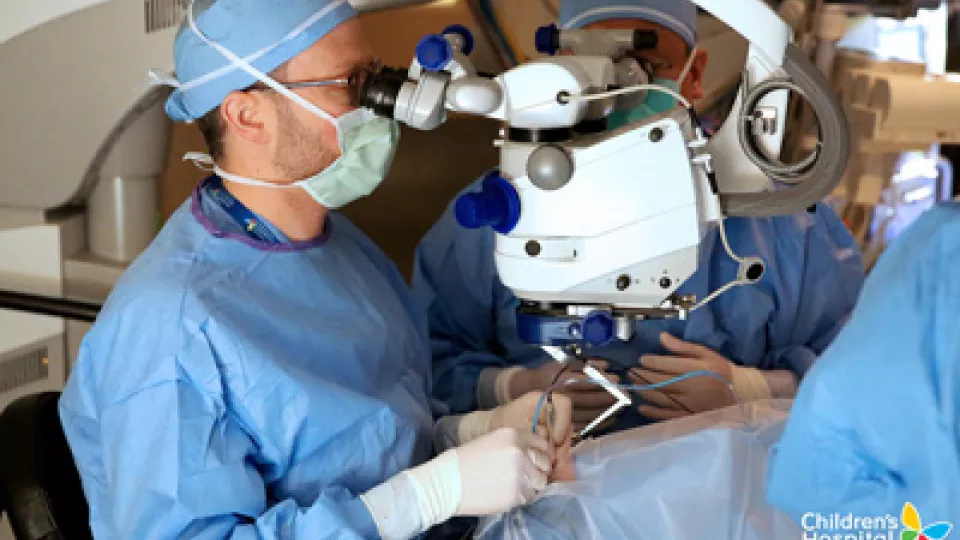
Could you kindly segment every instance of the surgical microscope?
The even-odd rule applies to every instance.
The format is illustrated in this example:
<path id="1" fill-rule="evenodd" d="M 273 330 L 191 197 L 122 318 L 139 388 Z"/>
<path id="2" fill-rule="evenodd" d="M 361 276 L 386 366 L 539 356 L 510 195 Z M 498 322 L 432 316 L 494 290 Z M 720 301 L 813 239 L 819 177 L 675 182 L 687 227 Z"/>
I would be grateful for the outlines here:
<path id="1" fill-rule="evenodd" d="M 501 121 L 500 167 L 483 178 L 481 192 L 463 194 L 454 205 L 459 224 L 468 228 L 490 227 L 496 233 L 495 261 L 500 280 L 522 301 L 516 313 L 520 338 L 539 346 L 560 363 L 580 358 L 591 348 L 632 338 L 636 322 L 650 319 L 683 318 L 732 287 L 757 283 L 764 274 L 764 260 L 737 255 L 724 234 L 723 221 L 726 216 L 762 217 L 787 214 L 806 209 L 825 198 L 839 181 L 849 159 L 849 131 L 843 112 L 826 79 L 791 42 L 791 29 L 761 0 L 702 0 L 695 2 L 748 39 L 750 45 L 738 95 L 727 122 L 708 138 L 689 101 L 669 90 L 650 84 L 650 70 L 627 53 L 657 47 L 658 34 L 648 30 L 569 30 L 550 25 L 536 31 L 537 49 L 546 56 L 493 76 L 478 73 L 469 60 L 474 38 L 464 26 L 453 26 L 421 40 L 409 69 L 382 67 L 359 85 L 361 104 L 417 130 L 440 128 L 449 113 L 481 116 Z M 679 296 L 676 291 L 698 268 L 698 249 L 710 227 L 718 226 L 727 252 L 739 265 L 738 279 L 702 298 Z M 790 91 L 808 101 L 819 122 L 819 140 L 814 151 L 794 164 L 778 160 Z M 646 92 L 670 92 L 680 105 L 665 113 L 611 130 L 605 128 L 610 112 L 642 102 Z M 616 404 L 584 429 L 582 436 L 632 401 L 588 364 L 583 372 L 616 397 Z"/>

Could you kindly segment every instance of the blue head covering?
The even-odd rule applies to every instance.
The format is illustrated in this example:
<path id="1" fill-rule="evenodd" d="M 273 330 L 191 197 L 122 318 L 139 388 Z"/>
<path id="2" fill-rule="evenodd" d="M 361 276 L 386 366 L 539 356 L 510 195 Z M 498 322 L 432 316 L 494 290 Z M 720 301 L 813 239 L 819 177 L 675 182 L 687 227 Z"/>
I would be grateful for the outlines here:
<path id="1" fill-rule="evenodd" d="M 264 73 L 268 73 L 302 52 L 356 13 L 347 0 L 194 0 L 193 14 L 198 28 L 206 37 L 245 59 L 255 68 Z M 235 66 L 219 52 L 204 42 L 194 31 L 185 16 L 174 43 L 174 62 L 179 85 L 166 102 L 166 112 L 174 121 L 191 121 L 202 116 L 219 105 L 230 92 L 249 87 L 256 82 L 255 78 Z"/>
<path id="2" fill-rule="evenodd" d="M 559 18 L 561 27 L 569 29 L 579 29 L 598 21 L 614 19 L 639 19 L 659 24 L 677 33 L 691 47 L 696 45 L 696 29 L 697 9 L 695 4 L 686 0 L 562 0 Z"/>

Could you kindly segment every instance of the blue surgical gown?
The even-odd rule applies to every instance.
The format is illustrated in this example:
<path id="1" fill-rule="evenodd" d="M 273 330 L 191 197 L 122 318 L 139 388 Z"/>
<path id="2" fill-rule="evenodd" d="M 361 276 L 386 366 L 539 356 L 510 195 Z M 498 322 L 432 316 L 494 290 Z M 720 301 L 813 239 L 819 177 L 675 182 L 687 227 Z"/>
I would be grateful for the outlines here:
<path id="1" fill-rule="evenodd" d="M 667 354 L 660 344 L 659 335 L 664 330 L 680 338 L 707 346 L 736 363 L 768 370 L 789 369 L 802 376 L 835 336 L 854 305 L 865 274 L 857 244 L 833 210 L 821 204 L 814 212 L 764 219 L 729 218 L 725 224 L 732 248 L 741 256 L 760 256 L 766 263 L 766 273 L 758 285 L 737 287 L 690 315 L 688 320 L 649 321 L 636 325 L 636 336 L 629 342 L 592 350 L 588 356 L 609 359 L 616 374 L 638 365 L 638 358 L 645 354 Z M 422 241 L 417 252 L 413 281 L 414 292 L 423 306 L 427 307 L 434 364 L 434 396 L 448 404 L 455 413 L 477 409 L 476 388 L 478 377 L 485 368 L 514 366 L 535 367 L 549 360 L 540 348 L 522 343 L 517 334 L 515 310 L 519 301 L 498 279 L 493 255 L 495 236 L 490 229 L 465 230 L 457 224 L 452 205 Z M 700 299 L 736 278 L 739 266 L 724 251 L 717 229 L 712 230 L 702 244 L 700 269 L 678 290 L 682 294 L 694 294 Z M 615 429 L 635 427 L 647 421 L 633 410 L 622 413 Z M 479 189 L 476 183 L 467 190 Z"/>
<path id="2" fill-rule="evenodd" d="M 960 527 L 960 205 L 950 204 L 931 210 L 904 232 L 880 259 L 865 286 L 861 299 L 847 326 L 803 382 L 773 462 L 768 489 L 768 499 L 799 521 L 809 512 L 898 517 L 906 502 L 913 503 L 925 525 L 944 520 Z"/>
<path id="3" fill-rule="evenodd" d="M 89 500 L 91 527 L 97 539 L 246 538 L 278 539 L 377 538 L 376 525 L 358 495 L 431 457 L 432 416 L 428 398 L 429 351 L 425 319 L 416 308 L 400 275 L 380 250 L 340 214 L 331 214 L 324 235 L 316 241 L 267 245 L 249 237 L 200 189 L 172 217 L 153 243 L 120 279 L 86 338 L 60 403 L 61 419 Z"/>

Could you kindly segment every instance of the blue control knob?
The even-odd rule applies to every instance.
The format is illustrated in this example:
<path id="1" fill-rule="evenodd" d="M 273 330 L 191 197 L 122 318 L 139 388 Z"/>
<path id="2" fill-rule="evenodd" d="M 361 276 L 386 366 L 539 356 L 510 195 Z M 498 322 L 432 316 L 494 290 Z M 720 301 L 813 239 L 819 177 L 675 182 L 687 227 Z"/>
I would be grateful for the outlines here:
<path id="1" fill-rule="evenodd" d="M 513 185 L 495 171 L 490 173 L 483 179 L 481 192 L 467 193 L 459 197 L 455 205 L 455 214 L 458 222 L 463 228 L 474 229 L 488 226 L 501 234 L 507 234 L 515 228 L 519 220 L 520 214 L 520 199 Z"/>
<path id="2" fill-rule="evenodd" d="M 463 40 L 463 49 L 462 53 L 465 55 L 470 55 L 474 49 L 475 43 L 473 35 L 467 27 L 458 24 L 454 24 L 444 29 L 443 34 L 455 34 L 460 36 Z"/>
<path id="3" fill-rule="evenodd" d="M 554 55 L 560 50 L 560 31 L 554 23 L 549 25 L 538 28 L 535 35 L 535 45 L 538 52 L 545 54 Z"/>
<path id="4" fill-rule="evenodd" d="M 598 347 L 606 345 L 614 339 L 615 322 L 611 314 L 605 311 L 593 311 L 586 316 L 583 320 L 582 328 L 583 340 L 586 344 Z"/>
<path id="5" fill-rule="evenodd" d="M 453 58 L 453 51 L 449 42 L 442 35 L 433 34 L 423 37 L 415 48 L 417 60 L 423 68 L 429 71 L 438 71 L 446 67 Z"/>

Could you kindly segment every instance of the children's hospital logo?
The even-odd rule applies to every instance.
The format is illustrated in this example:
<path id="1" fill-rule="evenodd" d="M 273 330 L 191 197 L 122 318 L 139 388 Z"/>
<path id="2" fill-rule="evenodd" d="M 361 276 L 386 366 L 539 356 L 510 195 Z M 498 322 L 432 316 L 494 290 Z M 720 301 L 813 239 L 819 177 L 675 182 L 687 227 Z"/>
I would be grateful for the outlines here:
<path id="1" fill-rule="evenodd" d="M 948 522 L 939 522 L 931 524 L 927 526 L 923 526 L 919 513 L 913 505 L 909 502 L 904 505 L 901 515 L 901 520 L 904 527 L 900 535 L 900 540 L 941 540 L 946 538 L 949 534 L 953 525 Z"/>
<path id="2" fill-rule="evenodd" d="M 904 506 L 898 518 L 889 514 L 881 516 L 861 516 L 834 514 L 807 513 L 802 516 L 801 525 L 803 532 L 803 540 L 943 540 L 947 538 L 953 527 L 952 523 L 942 521 L 924 525 L 918 511 L 914 505 L 908 502 Z"/>

